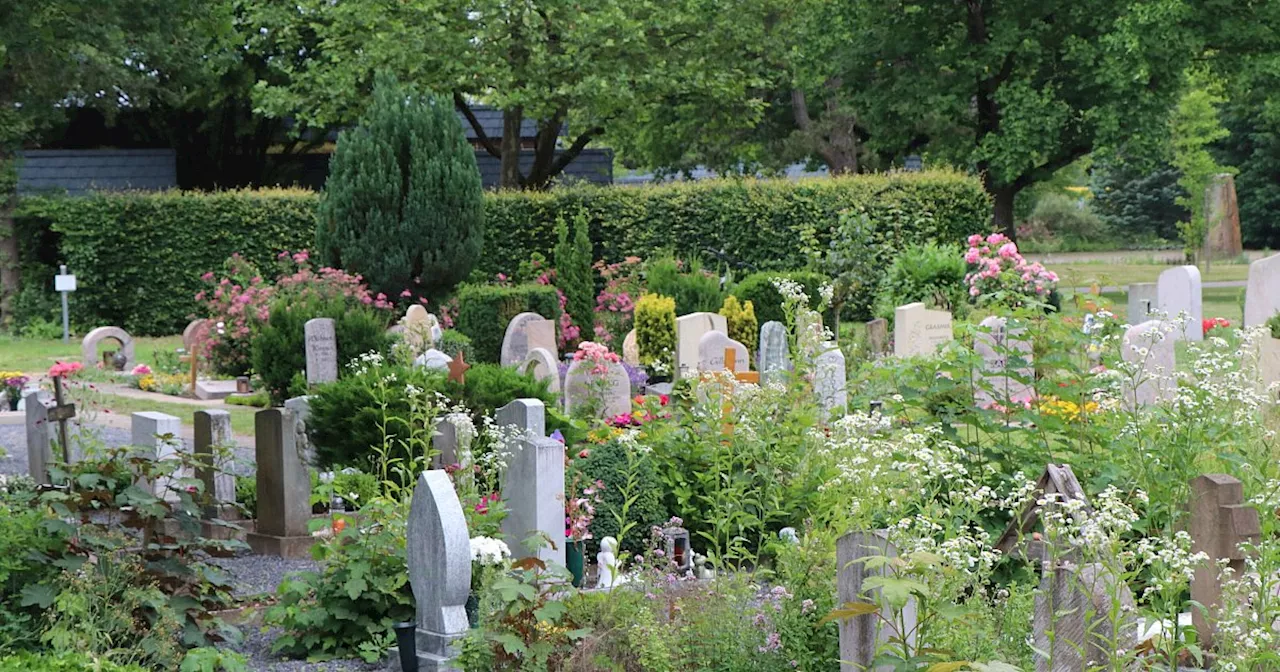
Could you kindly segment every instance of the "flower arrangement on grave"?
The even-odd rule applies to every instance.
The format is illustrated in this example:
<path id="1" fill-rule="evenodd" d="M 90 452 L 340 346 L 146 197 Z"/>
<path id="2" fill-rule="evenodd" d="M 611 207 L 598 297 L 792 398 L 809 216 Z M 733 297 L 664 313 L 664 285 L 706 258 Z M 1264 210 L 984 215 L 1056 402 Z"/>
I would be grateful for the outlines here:
<path id="1" fill-rule="evenodd" d="M 0 388 L 4 393 L 10 404 L 11 408 L 15 408 L 21 396 L 22 390 L 30 378 L 19 371 L 0 371 Z"/>
<path id="2" fill-rule="evenodd" d="M 1204 336 L 1208 336 L 1210 332 L 1216 329 L 1224 329 L 1229 328 L 1232 326 L 1230 321 L 1225 318 L 1219 317 L 1213 318 L 1206 318 L 1202 320 L 1202 333 Z"/>
<path id="3" fill-rule="evenodd" d="M 470 538 L 470 547 L 472 564 L 471 591 L 478 591 L 493 576 L 500 572 L 510 560 L 511 552 L 507 544 L 503 540 L 481 535 Z"/>
<path id="4" fill-rule="evenodd" d="M 590 527 L 596 513 L 596 509 L 602 502 L 602 492 L 606 486 L 600 479 L 583 487 L 581 483 L 581 474 L 575 474 L 568 488 L 565 499 L 566 505 L 565 523 L 566 527 L 566 538 L 572 543 L 581 542 L 592 538 Z"/>
<path id="5" fill-rule="evenodd" d="M 663 419 L 670 418 L 671 414 L 669 410 L 665 410 L 670 401 L 670 397 L 664 394 L 653 396 L 638 395 L 632 399 L 634 410 L 630 413 L 622 414 L 606 419 L 606 425 L 616 428 L 639 427 L 656 419 Z"/>
<path id="6" fill-rule="evenodd" d="M 59 361 L 49 368 L 47 375 L 51 378 L 58 377 L 64 378 L 73 376 L 84 368 L 82 363 L 78 362 L 64 362 Z"/>
<path id="7" fill-rule="evenodd" d="M 599 416 L 609 384 L 608 376 L 611 366 L 621 362 L 619 355 L 610 351 L 606 345 L 589 341 L 582 341 L 573 355 L 573 361 L 589 364 L 586 398 L 582 404 L 574 407 L 574 414 L 581 417 L 594 418 Z"/>
<path id="8" fill-rule="evenodd" d="M 135 376 L 145 376 L 153 373 L 152 369 L 147 364 L 138 364 L 130 371 L 130 375 Z"/>
<path id="9" fill-rule="evenodd" d="M 967 239 L 968 247 L 963 259 L 970 265 L 971 270 L 965 277 L 969 295 L 979 303 L 994 303 L 1014 307 L 1024 305 L 1029 299 L 1041 303 L 1049 303 L 1059 281 L 1057 274 L 1047 270 L 1040 262 L 1029 263 L 1019 252 L 1016 244 L 1001 233 L 993 233 L 985 237 L 979 234 L 972 235 Z"/>

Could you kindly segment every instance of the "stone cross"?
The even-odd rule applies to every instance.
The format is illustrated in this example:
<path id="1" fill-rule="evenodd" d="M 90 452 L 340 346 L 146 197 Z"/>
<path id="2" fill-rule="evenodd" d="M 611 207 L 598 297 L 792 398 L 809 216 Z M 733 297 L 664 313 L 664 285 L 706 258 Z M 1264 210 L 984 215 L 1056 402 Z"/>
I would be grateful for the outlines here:
<path id="1" fill-rule="evenodd" d="M 786 371 L 791 370 L 789 343 L 787 328 L 779 321 L 768 321 L 761 326 L 759 344 L 757 368 L 762 374 L 766 383 L 784 380 Z"/>
<path id="2" fill-rule="evenodd" d="M 1166 322 L 1153 320 L 1128 328 L 1123 337 L 1121 351 L 1122 359 L 1135 368 L 1133 377 L 1126 376 L 1122 383 L 1122 397 L 1126 407 L 1131 410 L 1152 405 L 1172 398 L 1176 393 L 1175 368 L 1175 342 L 1176 327 Z"/>
<path id="3" fill-rule="evenodd" d="M 1270 319 L 1280 312 L 1280 253 L 1252 262 L 1249 267 L 1246 290 L 1243 323 L 1246 328 L 1265 324 Z"/>
<path id="4" fill-rule="evenodd" d="M 50 484 L 49 467 L 53 460 L 52 439 L 49 423 L 50 404 L 41 399 L 39 392 L 32 391 L 25 398 L 25 425 L 29 473 L 39 486 Z"/>
<path id="5" fill-rule="evenodd" d="M 1203 341 L 1202 284 L 1200 270 L 1195 266 L 1187 265 L 1166 270 L 1157 277 L 1157 310 L 1165 314 L 1165 319 L 1176 322 L 1180 320 L 1185 312 L 1185 322 L 1172 333 L 1172 340 Z"/>
<path id="6" fill-rule="evenodd" d="M 837 539 L 837 605 L 874 602 L 878 596 L 868 595 L 864 583 L 869 577 L 887 575 L 887 568 L 883 566 L 872 569 L 867 568 L 866 559 L 873 557 L 897 557 L 898 551 L 883 531 L 870 532 L 851 532 Z M 878 647 L 892 638 L 904 636 L 914 644 L 917 615 L 917 607 L 913 598 L 906 603 L 902 615 L 906 622 L 907 633 L 897 633 L 884 625 L 885 621 L 876 614 L 868 614 L 840 619 L 839 624 L 841 672 L 862 672 L 868 670 L 879 672 L 890 672 L 893 668 L 889 665 L 872 666 Z M 882 613 L 886 620 L 896 623 L 899 619 L 892 613 Z"/>
<path id="7" fill-rule="evenodd" d="M 223 519 L 233 516 L 235 500 L 235 478 L 231 470 L 231 457 L 227 451 L 234 443 L 231 426 L 231 417 L 229 411 L 218 409 L 202 409 L 194 412 L 193 454 L 197 462 L 195 477 L 203 482 L 206 505 L 204 511 L 206 517 Z"/>
<path id="8" fill-rule="evenodd" d="M 177 458 L 179 452 L 185 450 L 181 437 L 181 419 L 171 415 L 155 412 L 136 412 L 131 414 L 131 445 L 153 450 L 152 456 L 157 462 Z M 171 492 L 175 479 L 190 477 L 189 471 L 183 468 L 172 475 L 157 479 L 151 486 L 156 497 L 171 499 L 177 495 Z"/>
<path id="9" fill-rule="evenodd" d="M 457 669 L 451 662 L 458 656 L 460 640 L 470 631 L 465 606 L 471 590 L 471 557 L 469 533 L 461 505 L 449 476 L 442 470 L 429 470 L 419 476 L 413 495 L 406 536 L 406 555 L 410 581 L 416 604 L 416 653 L 419 672 L 438 672 Z M 398 652 L 394 649 L 390 654 L 390 670 L 402 670 Z"/>
<path id="10" fill-rule="evenodd" d="M 1192 538 L 1192 552 L 1204 552 L 1208 557 L 1208 562 L 1197 566 L 1191 584 L 1191 599 L 1204 606 L 1204 610 L 1192 608 L 1192 620 L 1197 632 L 1200 647 L 1207 650 L 1213 646 L 1216 612 L 1222 601 L 1222 588 L 1219 576 L 1219 562 L 1224 560 L 1238 578 L 1243 572 L 1247 553 L 1239 547 L 1243 543 L 1257 544 L 1261 536 L 1260 520 L 1257 510 L 1245 504 L 1242 483 L 1232 476 L 1221 474 L 1209 474 L 1197 477 L 1191 483 L 1192 492 L 1190 504 L 1190 534 Z"/>
<path id="11" fill-rule="evenodd" d="M 842 416 L 846 413 L 848 404 L 846 360 L 844 354 L 835 343 L 827 343 L 822 353 L 814 359 L 814 390 L 824 414 L 823 420 L 829 420 L 833 413 L 837 412 Z"/>
<path id="12" fill-rule="evenodd" d="M 257 466 L 256 483 L 258 502 L 258 514 L 255 531 L 249 534 L 247 541 L 256 554 L 287 558 L 302 558 L 307 556 L 314 539 L 309 532 L 311 483 L 310 473 L 296 444 L 296 421 L 290 409 L 271 408 L 259 411 L 255 415 L 255 453 Z"/>
<path id="13" fill-rule="evenodd" d="M 331 318 L 314 318 L 307 321 L 304 326 L 306 361 L 306 378 L 309 386 L 336 381 L 338 377 L 338 353 L 335 328 L 335 320 Z"/>
<path id="14" fill-rule="evenodd" d="M 554 322 L 534 312 L 525 312 L 517 315 L 507 324 L 500 352 L 500 363 L 504 366 L 513 366 L 522 363 L 532 348 L 542 348 L 554 354 L 557 350 Z"/>
<path id="15" fill-rule="evenodd" d="M 516 399 L 497 411 L 495 424 L 510 431 L 512 427 L 521 436 L 508 445 L 507 467 L 502 475 L 502 493 L 509 512 L 501 527 L 514 558 L 529 557 L 523 542 L 533 534 L 545 536 L 552 546 L 542 545 L 534 555 L 546 563 L 565 566 L 565 445 L 545 436 L 545 405 L 538 399 Z"/>

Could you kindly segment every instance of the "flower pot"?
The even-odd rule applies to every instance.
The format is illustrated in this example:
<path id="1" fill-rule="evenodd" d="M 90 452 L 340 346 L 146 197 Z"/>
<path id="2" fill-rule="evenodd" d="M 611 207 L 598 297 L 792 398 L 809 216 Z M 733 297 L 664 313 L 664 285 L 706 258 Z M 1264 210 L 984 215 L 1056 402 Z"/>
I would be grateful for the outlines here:
<path id="1" fill-rule="evenodd" d="M 8 407 L 10 411 L 17 411 L 20 398 L 17 392 L 9 391 L 6 396 L 8 403 Z"/>
<path id="2" fill-rule="evenodd" d="M 473 590 L 469 595 L 465 604 L 465 610 L 470 628 L 475 629 L 479 627 L 479 598 Z"/>
<path id="3" fill-rule="evenodd" d="M 585 576 L 584 558 L 585 550 L 585 541 L 580 540 L 576 541 L 567 541 L 566 552 L 566 564 L 568 569 L 572 575 L 572 585 L 577 588 L 582 588 Z"/>

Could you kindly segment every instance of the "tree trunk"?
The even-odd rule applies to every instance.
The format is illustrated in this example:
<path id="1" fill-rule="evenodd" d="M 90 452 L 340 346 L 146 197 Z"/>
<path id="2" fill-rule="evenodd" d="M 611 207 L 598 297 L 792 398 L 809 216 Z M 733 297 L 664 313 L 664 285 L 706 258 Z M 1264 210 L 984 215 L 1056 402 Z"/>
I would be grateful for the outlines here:
<path id="1" fill-rule="evenodd" d="M 500 175 L 499 186 L 505 189 L 521 189 L 523 181 L 519 163 L 521 151 L 521 129 L 523 117 L 521 106 L 503 111 L 503 134 L 501 140 Z"/>
<path id="2" fill-rule="evenodd" d="M 10 329 L 13 325 L 13 303 L 20 288 L 21 275 L 19 266 L 17 233 L 13 222 L 13 211 L 16 195 L 9 189 L 16 188 L 16 167 L 13 162 L 13 154 L 0 147 L 0 329 Z"/>
<path id="3" fill-rule="evenodd" d="M 992 188 L 988 186 L 988 190 L 992 195 L 994 200 L 993 223 L 993 230 L 1001 232 L 1008 236 L 1011 240 L 1017 240 L 1016 229 L 1014 219 L 1014 202 L 1019 189 L 1011 184 Z"/>

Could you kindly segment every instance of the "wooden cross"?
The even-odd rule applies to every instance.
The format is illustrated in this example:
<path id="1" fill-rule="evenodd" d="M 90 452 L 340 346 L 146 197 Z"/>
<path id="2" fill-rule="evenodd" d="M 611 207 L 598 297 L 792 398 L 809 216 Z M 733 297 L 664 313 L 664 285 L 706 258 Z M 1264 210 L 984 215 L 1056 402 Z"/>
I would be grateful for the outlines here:
<path id="1" fill-rule="evenodd" d="M 59 424 L 59 437 L 64 465 L 70 463 L 70 458 L 67 423 L 71 419 L 75 417 L 76 411 L 74 403 L 64 403 L 61 376 L 54 376 L 52 380 L 54 389 L 55 406 L 48 411 L 48 419 L 55 421 Z"/>
<path id="2" fill-rule="evenodd" d="M 190 363 L 190 389 L 192 397 L 196 396 L 197 371 L 198 367 L 198 355 L 194 348 L 186 355 L 179 358 L 179 361 Z"/>

